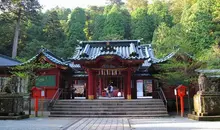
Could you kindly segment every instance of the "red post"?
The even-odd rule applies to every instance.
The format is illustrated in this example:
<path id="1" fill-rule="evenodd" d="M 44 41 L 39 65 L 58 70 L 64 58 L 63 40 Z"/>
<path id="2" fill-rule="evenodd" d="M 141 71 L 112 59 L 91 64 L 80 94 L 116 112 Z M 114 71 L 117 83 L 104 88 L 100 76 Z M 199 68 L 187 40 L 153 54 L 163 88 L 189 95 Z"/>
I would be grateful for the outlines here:
<path id="1" fill-rule="evenodd" d="M 180 103 L 181 107 L 180 105 L 181 109 L 181 117 L 183 117 L 184 113 L 184 97 L 186 94 L 186 86 L 180 85 L 177 87 L 178 96 L 180 97 Z"/>
<path id="2" fill-rule="evenodd" d="M 92 70 L 89 69 L 88 72 L 88 99 L 93 100 L 94 99 L 93 90 L 93 84 L 95 83 L 93 81 L 94 77 L 93 79 L 93 74 Z"/>
<path id="3" fill-rule="evenodd" d="M 180 96 L 180 100 L 181 110 L 181 117 L 183 117 L 184 113 L 184 100 L 183 96 Z"/>
<path id="4" fill-rule="evenodd" d="M 78 84 L 78 80 L 75 80 L 75 84 L 77 85 Z"/>
<path id="5" fill-rule="evenodd" d="M 101 95 L 102 95 L 103 85 L 103 80 L 100 76 L 99 81 L 99 90 L 100 88 L 99 93 Z"/>
<path id="6" fill-rule="evenodd" d="M 35 100 L 35 117 L 38 117 L 38 97 L 36 97 Z"/>
<path id="7" fill-rule="evenodd" d="M 127 80 L 127 99 L 130 100 L 131 100 L 131 70 L 129 68 L 128 70 L 127 73 L 128 71 Z"/>
<path id="8" fill-rule="evenodd" d="M 124 91 L 124 98 L 127 99 L 127 77 L 128 76 L 124 75 L 124 87 L 123 85 L 124 89 L 123 87 Z"/>
<path id="9" fill-rule="evenodd" d="M 95 74 L 93 76 L 94 83 L 93 90 L 94 99 L 97 99 L 97 86 L 98 82 L 97 84 L 97 78 Z"/>

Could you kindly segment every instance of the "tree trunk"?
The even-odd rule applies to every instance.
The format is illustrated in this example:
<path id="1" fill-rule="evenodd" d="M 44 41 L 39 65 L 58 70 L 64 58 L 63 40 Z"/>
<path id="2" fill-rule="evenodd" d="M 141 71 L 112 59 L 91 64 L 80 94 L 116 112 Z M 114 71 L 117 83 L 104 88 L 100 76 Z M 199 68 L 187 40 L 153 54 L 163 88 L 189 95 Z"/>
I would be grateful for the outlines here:
<path id="1" fill-rule="evenodd" d="M 17 52 L 18 40 L 20 31 L 20 27 L 21 13 L 21 9 L 20 11 L 19 9 L 18 16 L 16 23 L 15 31 L 13 45 L 12 54 L 12 58 L 15 58 L 17 56 Z"/>

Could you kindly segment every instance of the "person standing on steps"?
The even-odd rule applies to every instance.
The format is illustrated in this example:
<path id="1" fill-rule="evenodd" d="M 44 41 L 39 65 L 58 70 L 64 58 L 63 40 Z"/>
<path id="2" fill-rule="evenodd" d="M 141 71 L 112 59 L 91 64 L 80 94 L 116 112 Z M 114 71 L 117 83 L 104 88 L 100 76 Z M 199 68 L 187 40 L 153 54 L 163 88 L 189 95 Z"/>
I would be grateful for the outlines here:
<path id="1" fill-rule="evenodd" d="M 108 94 L 109 98 L 111 98 L 113 91 L 113 86 L 110 84 L 109 83 L 108 90 Z"/>

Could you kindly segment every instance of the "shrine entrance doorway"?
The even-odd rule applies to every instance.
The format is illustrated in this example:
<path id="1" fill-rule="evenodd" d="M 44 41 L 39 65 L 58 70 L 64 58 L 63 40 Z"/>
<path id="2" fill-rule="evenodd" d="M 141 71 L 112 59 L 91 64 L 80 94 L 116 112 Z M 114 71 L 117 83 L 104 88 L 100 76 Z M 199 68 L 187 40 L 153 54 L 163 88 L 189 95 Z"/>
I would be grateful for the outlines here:
<path id="1" fill-rule="evenodd" d="M 111 85 L 113 86 L 113 92 L 111 93 L 111 97 L 113 97 L 117 99 L 117 97 L 119 98 L 123 98 L 124 100 L 124 83 L 123 76 L 98 76 L 99 80 L 99 83 L 97 91 L 97 96 L 98 98 L 107 97 L 108 97 L 108 95 L 106 91 L 106 90 L 110 84 Z M 106 98 L 102 98 L 104 99 Z"/>

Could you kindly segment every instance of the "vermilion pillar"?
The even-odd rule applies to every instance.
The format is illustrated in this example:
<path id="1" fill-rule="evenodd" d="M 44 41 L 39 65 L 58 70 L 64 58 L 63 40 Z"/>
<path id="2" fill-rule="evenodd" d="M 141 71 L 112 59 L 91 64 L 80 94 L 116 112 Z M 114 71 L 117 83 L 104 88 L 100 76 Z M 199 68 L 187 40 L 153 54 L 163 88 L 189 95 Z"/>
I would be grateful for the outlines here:
<path id="1" fill-rule="evenodd" d="M 100 94 L 102 94 L 103 86 L 103 80 L 100 76 L 99 81 L 99 90 L 100 88 L 99 93 Z"/>
<path id="2" fill-rule="evenodd" d="M 75 80 L 75 84 L 77 85 L 78 84 L 78 80 Z"/>
<path id="3" fill-rule="evenodd" d="M 131 70 L 129 68 L 127 72 L 128 73 L 127 78 L 127 99 L 130 100 L 131 100 Z"/>
<path id="4" fill-rule="evenodd" d="M 97 78 L 95 74 L 93 73 L 94 86 L 92 87 L 94 88 L 93 91 L 94 99 L 97 99 L 97 87 L 98 83 L 97 82 Z"/>
<path id="5" fill-rule="evenodd" d="M 93 100 L 94 99 L 94 95 L 93 88 L 94 83 L 93 80 L 94 82 L 93 78 L 94 80 L 93 76 L 94 78 L 92 70 L 88 69 L 88 98 L 89 100 Z"/>
<path id="6" fill-rule="evenodd" d="M 127 77 L 128 76 L 124 75 L 124 85 L 123 86 L 124 98 L 127 99 Z"/>

